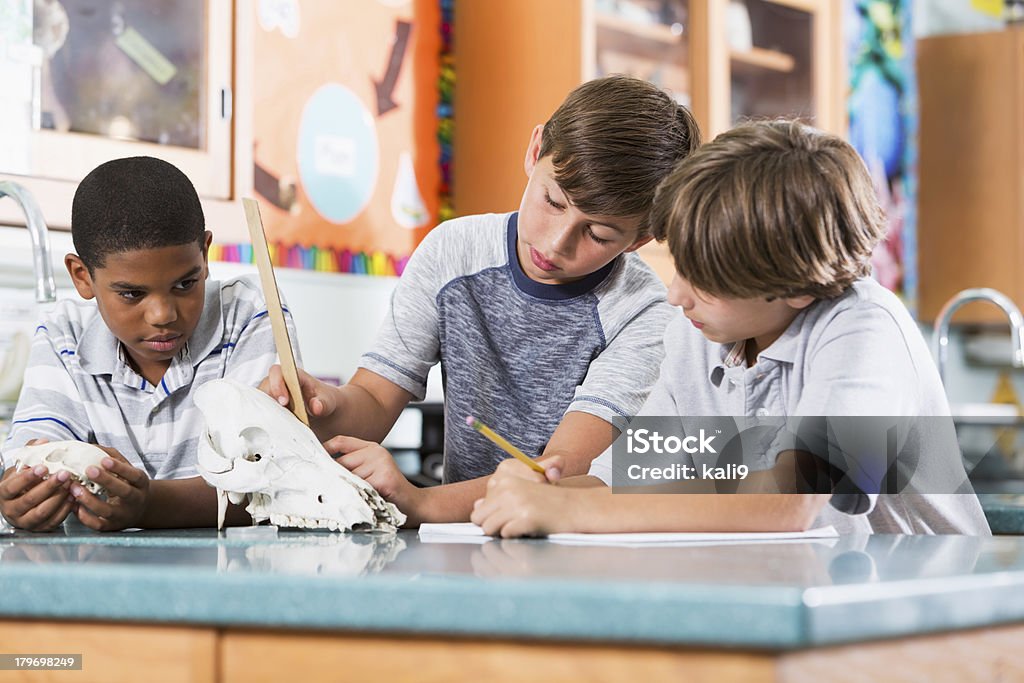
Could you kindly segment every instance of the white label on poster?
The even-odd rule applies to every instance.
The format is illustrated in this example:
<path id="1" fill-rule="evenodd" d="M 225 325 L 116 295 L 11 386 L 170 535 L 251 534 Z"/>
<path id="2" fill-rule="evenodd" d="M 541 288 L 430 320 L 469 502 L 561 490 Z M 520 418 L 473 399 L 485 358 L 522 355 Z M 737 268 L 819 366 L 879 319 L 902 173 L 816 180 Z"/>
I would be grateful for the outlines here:
<path id="1" fill-rule="evenodd" d="M 293 39 L 297 37 L 300 29 L 300 15 L 297 0 L 260 0 L 258 8 L 258 18 L 260 25 L 265 31 L 270 32 L 279 27 L 284 36 Z"/>
<path id="2" fill-rule="evenodd" d="M 355 141 L 349 137 L 326 135 L 321 135 L 316 138 L 314 149 L 314 168 L 318 174 L 349 178 L 356 174 L 356 148 Z"/>

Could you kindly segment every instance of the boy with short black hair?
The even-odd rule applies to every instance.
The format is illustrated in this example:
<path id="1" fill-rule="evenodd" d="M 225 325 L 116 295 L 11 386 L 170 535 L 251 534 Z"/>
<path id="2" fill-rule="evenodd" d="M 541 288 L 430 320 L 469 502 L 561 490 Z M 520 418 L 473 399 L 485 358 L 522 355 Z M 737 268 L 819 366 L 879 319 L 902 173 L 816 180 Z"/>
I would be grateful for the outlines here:
<path id="1" fill-rule="evenodd" d="M 172 164 L 150 157 L 131 157 L 103 163 L 84 178 L 75 193 L 72 210 L 72 233 L 77 254 L 68 254 L 64 261 L 79 295 L 91 302 L 61 301 L 37 328 L 24 384 L 3 451 L 41 440 L 79 440 L 101 445 L 110 455 L 91 479 L 108 490 L 107 500 L 97 497 L 61 472 L 50 478 L 44 467 L 15 472 L 10 461 L 0 483 L 0 512 L 15 527 L 39 531 L 54 529 L 73 511 L 84 525 L 100 530 L 146 527 L 212 526 L 217 518 L 215 492 L 196 474 L 196 444 L 203 422 L 192 401 L 193 390 L 206 381 L 227 376 L 255 386 L 277 359 L 272 334 L 258 280 L 239 277 L 207 288 L 207 254 L 211 239 L 196 191 L 186 176 Z M 235 523 L 244 521 L 245 515 L 237 508 L 232 511 Z"/>
<path id="2" fill-rule="evenodd" d="M 866 168 L 852 147 L 838 138 L 789 120 L 746 124 L 719 136 L 682 162 L 659 189 L 653 210 L 656 235 L 667 236 L 677 269 L 668 300 L 683 311 L 668 326 L 665 339 L 667 354 L 657 383 L 639 416 L 949 416 L 949 409 L 941 382 L 917 325 L 897 297 L 868 277 L 872 250 L 883 235 L 884 221 Z M 592 464 L 589 475 L 552 486 L 516 463 L 504 464 L 471 518 L 491 534 L 514 536 L 570 531 L 787 531 L 828 524 L 847 532 L 989 534 L 988 527 L 976 495 L 943 490 L 894 495 L 861 490 L 853 495 L 786 493 L 751 495 L 612 495 L 612 453 L 610 448 Z M 950 469 L 956 482 L 967 482 L 957 448 L 955 462 L 932 462 L 921 431 L 912 431 L 901 452 L 920 458 L 921 466 Z"/>
<path id="3" fill-rule="evenodd" d="M 466 521 L 489 476 L 507 455 L 464 423 L 469 414 L 516 442 L 530 456 L 546 459 L 559 454 L 566 475 L 585 472 L 591 460 L 615 439 L 612 418 L 638 410 L 654 382 L 664 352 L 661 341 L 669 313 L 664 286 L 634 252 L 651 239 L 649 209 L 658 183 L 699 144 L 699 132 L 691 113 L 651 83 L 627 77 L 609 77 L 585 83 L 570 93 L 546 124 L 535 127 L 529 140 L 524 167 L 529 179 L 518 212 L 461 217 L 433 229 L 413 255 L 395 291 L 390 312 L 374 346 L 349 384 L 339 389 L 301 378 L 313 427 L 330 451 L 344 453 L 339 462 L 366 480 L 408 515 L 411 527 L 423 521 Z M 388 452 L 377 446 L 408 402 L 423 399 L 428 369 L 442 363 L 446 416 L 444 485 L 419 490 L 404 479 Z M 270 394 L 286 404 L 290 398 L 277 369 L 265 386 Z"/>

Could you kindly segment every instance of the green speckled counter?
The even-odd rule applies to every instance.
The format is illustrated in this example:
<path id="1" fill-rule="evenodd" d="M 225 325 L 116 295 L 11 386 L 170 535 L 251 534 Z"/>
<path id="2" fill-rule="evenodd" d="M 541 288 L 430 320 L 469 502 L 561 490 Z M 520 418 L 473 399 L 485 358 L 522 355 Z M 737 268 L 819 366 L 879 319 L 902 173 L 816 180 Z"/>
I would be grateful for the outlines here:
<path id="1" fill-rule="evenodd" d="M 98 534 L 0 535 L 0 619 L 88 620 L 379 633 L 661 644 L 783 650 L 1024 622 L 1024 537 L 857 537 L 788 543 L 646 548 L 561 546 L 541 540 L 491 541 L 482 544 L 424 543 L 412 531 L 386 536 L 281 531 L 277 537 L 238 539 L 207 530 Z"/>
<path id="2" fill-rule="evenodd" d="M 978 494 L 993 534 L 1007 534 L 1024 535 L 1024 494 Z"/>

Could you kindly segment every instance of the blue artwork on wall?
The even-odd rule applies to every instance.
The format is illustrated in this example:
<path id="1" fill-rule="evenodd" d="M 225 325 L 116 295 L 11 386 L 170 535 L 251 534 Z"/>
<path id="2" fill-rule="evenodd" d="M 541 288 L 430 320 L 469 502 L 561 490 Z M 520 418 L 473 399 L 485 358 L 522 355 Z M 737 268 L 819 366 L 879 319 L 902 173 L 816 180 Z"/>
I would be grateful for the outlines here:
<path id="1" fill-rule="evenodd" d="M 874 179 L 877 193 L 888 217 L 888 236 L 873 255 L 874 276 L 884 285 L 899 294 L 913 311 L 916 306 L 917 272 L 916 226 L 917 110 L 912 23 L 912 2 L 908 0 L 845 0 L 846 45 L 850 77 L 848 107 L 850 140 L 864 159 Z"/>
<path id="2" fill-rule="evenodd" d="M 332 223 L 341 224 L 349 222 L 363 210 L 370 199 L 375 188 L 380 164 L 376 128 L 372 114 L 353 91 L 342 84 L 330 83 L 319 88 L 308 101 L 302 113 L 296 155 L 304 188 L 317 212 Z"/>

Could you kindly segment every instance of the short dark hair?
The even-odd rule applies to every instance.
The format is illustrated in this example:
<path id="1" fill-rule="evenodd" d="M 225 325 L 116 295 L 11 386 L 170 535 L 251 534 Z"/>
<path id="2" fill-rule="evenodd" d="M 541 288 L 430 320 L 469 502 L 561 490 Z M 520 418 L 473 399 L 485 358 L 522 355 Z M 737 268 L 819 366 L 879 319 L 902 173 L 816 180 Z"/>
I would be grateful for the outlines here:
<path id="1" fill-rule="evenodd" d="M 99 165 L 82 180 L 75 193 L 72 208 L 72 237 L 77 254 L 92 274 L 95 268 L 103 268 L 108 255 L 122 252 L 181 245 L 196 242 L 202 247 L 205 237 L 205 221 L 197 191 L 183 172 L 168 162 L 153 157 L 139 156 L 112 160 Z"/>
<path id="2" fill-rule="evenodd" d="M 789 119 L 746 123 L 719 135 L 681 163 L 659 188 L 654 203 L 655 238 L 667 238 L 676 268 L 694 288 L 716 297 L 746 298 L 810 296 L 827 299 L 841 294 L 858 279 L 871 273 L 870 259 L 875 246 L 885 233 L 885 218 L 865 164 L 851 145 L 839 138 Z"/>
<path id="3" fill-rule="evenodd" d="M 691 112 L 654 84 L 635 78 L 618 75 L 585 82 L 570 93 L 544 126 L 539 154 L 541 158 L 551 155 L 555 180 L 576 207 L 588 214 L 640 218 L 640 237 L 650 232 L 650 211 L 656 187 L 679 161 L 696 149 L 700 143 L 700 131 Z"/>

